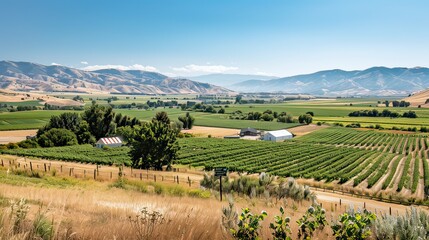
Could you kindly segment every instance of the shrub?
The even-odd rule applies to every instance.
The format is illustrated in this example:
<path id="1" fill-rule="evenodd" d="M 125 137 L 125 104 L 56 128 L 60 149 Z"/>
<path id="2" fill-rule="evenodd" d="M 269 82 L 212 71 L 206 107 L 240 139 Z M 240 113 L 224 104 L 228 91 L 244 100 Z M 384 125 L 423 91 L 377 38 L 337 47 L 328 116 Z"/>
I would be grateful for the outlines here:
<path id="1" fill-rule="evenodd" d="M 272 234 L 274 240 L 291 240 L 291 236 L 287 236 L 292 234 L 290 227 L 290 218 L 288 217 L 284 217 L 284 211 L 283 207 L 280 207 L 281 216 L 275 216 L 274 219 L 274 223 L 270 223 L 270 229 L 273 231 Z"/>
<path id="2" fill-rule="evenodd" d="M 339 220 L 331 226 L 333 232 L 336 239 L 351 239 L 362 240 L 368 238 L 371 234 L 371 225 L 376 219 L 376 215 L 370 212 L 365 209 L 361 212 L 359 211 L 355 212 L 354 209 L 350 209 L 349 211 L 339 216 Z"/>
<path id="3" fill-rule="evenodd" d="M 261 227 L 260 222 L 263 221 L 267 214 L 265 211 L 262 211 L 261 214 L 253 214 L 251 213 L 249 208 L 244 208 L 239 218 L 236 229 L 230 229 L 232 236 L 236 239 L 259 239 L 259 232 Z"/>
<path id="4" fill-rule="evenodd" d="M 314 207 L 312 206 L 308 208 L 308 209 L 304 215 L 298 220 L 297 221 L 298 227 L 299 225 L 298 234 L 298 238 L 308 239 L 311 238 L 316 230 L 323 230 L 324 227 L 328 224 L 326 220 L 326 216 L 325 215 L 326 211 L 318 205 Z"/>

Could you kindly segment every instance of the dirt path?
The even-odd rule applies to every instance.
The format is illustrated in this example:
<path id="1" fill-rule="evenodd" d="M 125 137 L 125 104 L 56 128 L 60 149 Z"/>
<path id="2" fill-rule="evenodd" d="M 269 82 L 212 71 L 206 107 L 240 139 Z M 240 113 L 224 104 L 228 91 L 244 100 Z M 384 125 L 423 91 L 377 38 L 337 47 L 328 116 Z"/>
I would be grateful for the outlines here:
<path id="1" fill-rule="evenodd" d="M 389 184 L 389 188 L 391 185 L 391 189 L 394 191 L 396 191 L 397 188 L 402 174 L 405 162 L 407 157 L 405 156 L 403 156 L 399 163 L 393 178 L 391 183 Z"/>
<path id="2" fill-rule="evenodd" d="M 392 169 L 393 162 L 400 156 L 395 156 L 390 162 L 388 167 L 388 171 L 377 181 L 372 188 L 373 191 L 376 192 L 380 191 L 384 182 L 388 176 L 390 172 Z"/>
<path id="3" fill-rule="evenodd" d="M 363 199 L 339 194 L 320 191 L 315 191 L 317 195 L 317 199 L 322 202 L 332 203 L 337 205 L 338 208 L 340 208 L 340 199 L 341 201 L 341 206 L 342 210 L 348 209 L 351 206 L 355 208 L 363 208 L 365 202 L 366 209 L 373 211 L 389 213 L 389 208 L 393 209 L 392 210 L 392 215 L 397 213 L 401 214 L 405 213 L 405 212 L 408 207 L 403 205 L 387 203 L 377 201 L 368 199 Z"/>
<path id="4" fill-rule="evenodd" d="M 0 131 L 0 144 L 14 143 L 22 141 L 26 139 L 26 136 L 31 136 L 36 135 L 37 131 L 38 130 L 14 130 L 12 131 Z"/>

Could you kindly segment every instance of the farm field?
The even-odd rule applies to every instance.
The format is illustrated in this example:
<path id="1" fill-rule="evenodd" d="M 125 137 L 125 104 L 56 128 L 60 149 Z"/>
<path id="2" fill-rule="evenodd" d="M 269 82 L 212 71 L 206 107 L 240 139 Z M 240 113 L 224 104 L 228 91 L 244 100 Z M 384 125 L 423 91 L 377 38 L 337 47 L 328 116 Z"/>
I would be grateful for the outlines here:
<path id="1" fill-rule="evenodd" d="M 345 125 L 353 123 L 359 123 L 364 127 L 379 125 L 386 128 L 392 128 L 393 126 L 401 128 L 429 126 L 429 109 L 423 108 L 395 108 L 377 107 L 378 101 L 382 101 L 385 99 L 361 99 L 351 98 L 349 99 L 331 99 L 299 101 L 292 101 L 276 104 L 229 104 L 225 114 L 216 114 L 200 112 L 190 112 L 196 119 L 196 125 L 199 126 L 233 128 L 238 129 L 247 127 L 251 127 L 263 130 L 274 130 L 296 126 L 298 124 L 288 124 L 273 122 L 228 119 L 228 115 L 238 110 L 244 113 L 253 112 L 263 112 L 268 109 L 279 113 L 284 112 L 297 117 L 308 112 L 314 112 L 313 122 L 340 123 Z M 57 115 L 65 111 L 48 110 L 43 111 L 9 112 L 0 113 L 0 130 L 34 129 L 39 128 L 45 124 L 51 115 Z M 380 112 L 386 109 L 396 112 L 401 113 L 409 111 L 415 111 L 418 117 L 417 119 L 403 118 L 363 117 L 348 117 L 349 112 L 364 110 L 371 110 L 376 109 Z M 153 110 L 123 109 L 115 109 L 115 112 L 125 114 L 143 120 L 149 120 L 154 116 L 156 111 L 166 111 L 171 119 L 177 119 L 178 116 L 186 113 L 176 108 L 158 108 Z M 144 103 L 148 100 L 155 101 L 159 99 L 150 99 L 154 96 L 134 96 L 118 95 L 119 100 L 112 102 L 113 104 L 126 103 Z M 168 95 L 166 96 L 158 96 L 161 100 L 168 101 L 174 99 L 182 99 L 183 102 L 185 98 L 193 98 L 196 96 Z M 106 99 L 116 95 L 82 95 L 86 104 L 91 103 L 90 98 Z M 100 100 L 96 102 L 105 105 L 108 101 Z M 63 95 L 66 99 L 74 97 L 76 95 Z M 36 102 L 31 102 L 30 105 L 36 104 Z M 20 105 L 25 103 L 15 103 Z"/>
<path id="2" fill-rule="evenodd" d="M 317 183 L 332 184 L 350 189 L 358 189 L 361 193 L 410 196 L 422 200 L 429 185 L 429 166 L 427 159 L 429 148 L 429 139 L 427 134 L 413 134 L 393 133 L 374 130 L 362 130 L 336 127 L 324 128 L 320 129 L 289 141 L 281 143 L 258 141 L 204 138 L 189 138 L 179 139 L 179 144 L 181 148 L 176 164 L 195 167 L 202 167 L 208 171 L 218 166 L 226 166 L 232 171 L 252 173 L 268 172 L 278 176 L 311 179 Z M 126 147 L 115 149 L 101 150 L 88 145 L 78 146 L 37 149 L 18 149 L 2 150 L 2 153 L 31 157 L 77 162 L 104 164 L 122 164 L 129 165 L 130 161 L 128 156 Z"/>
<path id="3" fill-rule="evenodd" d="M 37 177 L 26 176 L 24 171 L 6 172 L 6 168 L 0 166 L 0 211 L 7 212 L 9 202 L 14 202 L 22 198 L 27 199 L 27 205 L 30 211 L 26 217 L 26 221 L 31 221 L 36 217 L 39 209 L 49 219 L 54 219 L 55 235 L 58 239 L 70 235 L 83 239 L 105 239 L 120 234 L 121 239 L 133 239 L 136 235 L 136 230 L 129 220 L 135 216 L 143 207 L 150 211 L 156 211 L 160 213 L 166 218 L 166 222 L 157 226 L 154 233 L 159 239 L 194 239 L 196 234 L 205 239 L 231 239 L 221 228 L 222 207 L 228 206 L 228 200 L 219 201 L 216 193 L 205 191 L 206 195 L 198 196 L 194 194 L 202 191 L 196 185 L 178 184 L 171 182 L 165 182 L 134 178 L 127 168 L 125 185 L 121 186 L 116 179 L 112 180 L 101 179 L 96 181 L 78 175 L 70 177 L 65 174 L 61 174 L 59 170 L 41 174 Z M 288 198 L 281 201 L 269 200 L 262 198 L 249 199 L 236 196 L 234 201 L 236 210 L 250 206 L 253 213 L 264 211 L 268 212 L 268 218 L 263 222 L 262 237 L 269 238 L 270 234 L 269 224 L 275 215 L 279 214 L 278 208 L 283 205 L 286 215 L 291 217 L 292 236 L 296 238 L 298 226 L 296 220 L 303 215 L 310 203 L 306 201 L 297 201 Z M 402 205 L 383 203 L 368 199 L 364 199 L 324 192 L 317 192 L 318 202 L 326 206 L 326 216 L 329 223 L 335 219 L 347 209 L 362 207 L 365 203 L 368 210 L 379 213 L 388 213 L 390 208 L 403 215 L 408 208 Z M 71 167 L 76 169 L 83 168 L 88 169 L 89 165 L 51 161 L 53 167 L 60 164 L 66 169 Z M 321 239 L 334 239 L 330 230 L 328 226 L 322 231 L 318 231 L 314 237 Z M 181 174 L 197 181 L 202 179 L 202 173 L 186 172 Z M 8 218 L 2 222 L 4 229 L 8 230 Z M 342 200 L 342 205 L 336 206 Z M 23 164 L 23 160 L 15 159 L 19 161 Z M 101 171 L 108 170 L 103 167 Z M 9 155 L 5 159 L 11 159 Z M 2 234 L 8 233 L 3 230 Z"/>

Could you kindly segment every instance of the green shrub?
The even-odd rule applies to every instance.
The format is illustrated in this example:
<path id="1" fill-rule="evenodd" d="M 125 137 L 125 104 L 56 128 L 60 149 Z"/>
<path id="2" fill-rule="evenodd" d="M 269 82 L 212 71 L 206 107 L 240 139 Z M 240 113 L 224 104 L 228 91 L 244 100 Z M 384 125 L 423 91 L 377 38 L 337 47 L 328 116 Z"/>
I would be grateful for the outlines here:
<path id="1" fill-rule="evenodd" d="M 367 238 L 371 236 L 371 227 L 372 223 L 376 220 L 376 215 L 370 212 L 365 209 L 361 212 L 359 211 L 355 212 L 354 209 L 350 209 L 349 211 L 339 216 L 338 221 L 331 226 L 333 232 L 336 239 L 351 239 L 362 240 Z"/>
<path id="2" fill-rule="evenodd" d="M 253 214 L 251 213 L 249 208 L 244 208 L 239 218 L 236 229 L 230 229 L 230 231 L 232 235 L 235 239 L 260 239 L 259 236 L 261 227 L 260 222 L 263 221 L 267 214 L 265 211 L 262 211 L 261 214 Z"/>

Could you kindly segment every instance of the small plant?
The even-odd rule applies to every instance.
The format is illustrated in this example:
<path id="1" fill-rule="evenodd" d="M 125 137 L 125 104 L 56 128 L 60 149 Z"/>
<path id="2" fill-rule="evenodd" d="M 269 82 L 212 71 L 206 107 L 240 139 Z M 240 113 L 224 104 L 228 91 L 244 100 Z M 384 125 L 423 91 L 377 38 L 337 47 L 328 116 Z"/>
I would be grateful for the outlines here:
<path id="1" fill-rule="evenodd" d="M 159 212 L 155 211 L 149 211 L 146 207 L 142 209 L 141 209 L 138 214 L 134 218 L 130 216 L 129 219 L 138 236 L 138 239 L 142 239 L 146 240 L 151 239 L 155 239 L 158 237 L 154 235 L 155 230 L 166 221 L 165 220 L 164 216 Z"/>
<path id="2" fill-rule="evenodd" d="M 53 224 L 52 222 L 48 220 L 44 213 L 39 210 L 33 223 L 33 234 L 39 238 L 45 240 L 49 240 L 53 238 L 54 229 Z"/>
<path id="3" fill-rule="evenodd" d="M 29 206 L 27 204 L 27 200 L 22 198 L 18 201 L 12 203 L 11 206 L 11 216 L 13 220 L 13 231 L 15 234 L 20 233 L 23 227 L 23 222 L 25 221 L 27 214 L 29 210 Z"/>
<path id="4" fill-rule="evenodd" d="M 331 227 L 335 236 L 337 240 L 341 240 L 352 239 L 361 240 L 366 239 L 371 236 L 371 228 L 372 223 L 376 220 L 376 215 L 364 209 L 362 213 L 358 210 L 356 213 L 353 208 L 347 212 L 339 216 L 339 219 L 337 223 L 333 223 Z"/>
<path id="5" fill-rule="evenodd" d="M 261 214 L 255 214 L 255 215 L 251 213 L 249 208 L 244 208 L 239 218 L 238 224 L 236 229 L 230 229 L 230 230 L 232 234 L 235 239 L 245 240 L 256 239 L 254 240 L 260 239 L 259 236 L 259 231 L 261 227 L 260 222 L 263 221 L 267 214 L 265 211 L 262 211 Z"/>
<path id="6" fill-rule="evenodd" d="M 326 220 L 326 214 L 325 216 L 326 211 L 319 205 L 314 206 L 316 207 L 310 206 L 304 215 L 298 221 L 297 219 L 297 223 L 299 227 L 298 234 L 298 238 L 301 239 L 311 239 L 311 238 L 316 230 L 323 230 L 324 227 L 328 224 Z"/>
<path id="7" fill-rule="evenodd" d="M 274 219 L 274 223 L 270 223 L 270 229 L 272 229 L 272 235 L 274 240 L 291 240 L 291 237 L 287 235 L 291 235 L 290 222 L 290 218 L 288 217 L 284 217 L 284 211 L 283 207 L 280 207 L 280 211 L 281 215 L 279 216 L 275 216 Z"/>
<path id="8" fill-rule="evenodd" d="M 235 209 L 234 204 L 232 197 L 228 198 L 229 202 L 228 207 L 222 207 L 222 226 L 226 229 L 230 230 L 231 229 L 235 229 L 237 226 L 238 215 Z"/>

